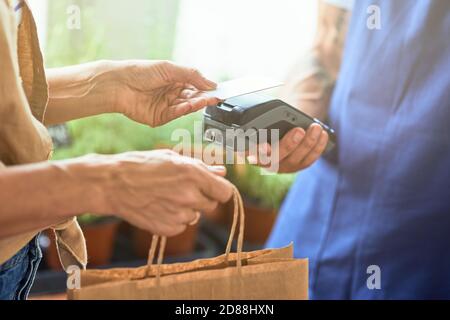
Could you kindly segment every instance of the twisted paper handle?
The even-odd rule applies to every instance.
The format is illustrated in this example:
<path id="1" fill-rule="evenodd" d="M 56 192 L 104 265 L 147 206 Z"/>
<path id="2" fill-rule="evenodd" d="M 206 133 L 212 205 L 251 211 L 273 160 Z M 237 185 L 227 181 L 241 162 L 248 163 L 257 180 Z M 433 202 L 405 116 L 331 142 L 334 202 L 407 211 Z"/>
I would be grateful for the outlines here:
<path id="1" fill-rule="evenodd" d="M 164 236 L 160 237 L 156 235 L 154 235 L 152 239 L 152 241 L 151 246 L 149 250 L 149 254 L 147 264 L 148 268 L 147 269 L 147 277 L 151 275 L 151 270 L 156 253 L 156 251 L 158 244 L 159 240 L 162 239 L 161 240 L 158 257 L 157 262 L 157 270 L 156 274 L 157 284 L 159 286 L 161 274 L 161 266 L 163 261 L 165 248 L 166 247 L 167 237 Z"/>
<path id="2" fill-rule="evenodd" d="M 243 248 L 245 225 L 245 216 L 242 198 L 237 188 L 234 187 L 233 195 L 234 211 L 233 221 L 226 249 L 225 258 L 225 263 L 228 265 L 232 245 L 236 232 L 238 221 L 239 223 L 239 231 L 237 243 L 237 267 L 240 273 L 242 265 L 243 256 L 242 252 Z M 149 251 L 147 266 L 147 277 L 151 277 L 153 265 L 159 240 L 161 240 L 158 256 L 156 274 L 157 284 L 159 287 L 161 274 L 161 266 L 163 261 L 167 238 L 163 236 L 161 237 L 154 234 Z"/>
<path id="3" fill-rule="evenodd" d="M 240 271 L 242 264 L 242 253 L 244 237 L 245 225 L 245 215 L 242 198 L 238 189 L 235 186 L 233 195 L 234 207 L 234 213 L 232 226 L 226 249 L 225 260 L 226 264 L 230 263 L 229 262 L 229 257 L 232 245 L 235 235 L 238 222 L 239 222 L 239 231 L 237 243 L 237 266 Z"/>

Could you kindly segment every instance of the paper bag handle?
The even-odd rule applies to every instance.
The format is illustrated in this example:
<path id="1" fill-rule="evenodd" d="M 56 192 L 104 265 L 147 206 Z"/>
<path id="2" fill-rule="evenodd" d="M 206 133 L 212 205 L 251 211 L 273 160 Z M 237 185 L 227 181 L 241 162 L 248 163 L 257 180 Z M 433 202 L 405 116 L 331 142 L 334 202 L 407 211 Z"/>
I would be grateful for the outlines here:
<path id="1" fill-rule="evenodd" d="M 157 235 L 154 235 L 152 239 L 151 245 L 149 251 L 148 259 L 147 264 L 147 277 L 151 275 L 151 270 L 156 253 L 156 251 L 158 244 L 159 240 L 161 240 L 160 245 L 157 261 L 157 270 L 156 274 L 157 284 L 159 285 L 161 273 L 161 266 L 163 261 L 165 248 L 166 247 L 167 237 L 163 236 L 161 237 Z"/>
<path id="2" fill-rule="evenodd" d="M 234 187 L 233 195 L 234 211 L 233 221 L 226 249 L 225 258 L 225 263 L 228 264 L 232 245 L 236 232 L 238 221 L 239 223 L 239 231 L 237 243 L 237 267 L 240 272 L 242 265 L 242 255 L 245 226 L 245 213 L 242 198 L 237 188 Z M 154 235 L 150 246 L 147 264 L 147 276 L 151 276 L 151 270 L 154 261 L 159 240 L 161 240 L 160 245 L 157 262 L 157 270 L 156 274 L 157 284 L 159 285 L 161 273 L 161 266 L 163 261 L 167 238 L 163 236 Z"/>
<path id="3" fill-rule="evenodd" d="M 240 269 L 242 265 L 242 254 L 244 238 L 245 224 L 245 213 L 242 198 L 238 189 L 235 186 L 233 195 L 234 207 L 234 212 L 233 221 L 231 229 L 229 238 L 227 244 L 225 255 L 225 263 L 228 264 L 229 262 L 229 257 L 231 250 L 232 245 L 235 235 L 238 222 L 239 222 L 239 231 L 237 243 L 237 267 Z"/>

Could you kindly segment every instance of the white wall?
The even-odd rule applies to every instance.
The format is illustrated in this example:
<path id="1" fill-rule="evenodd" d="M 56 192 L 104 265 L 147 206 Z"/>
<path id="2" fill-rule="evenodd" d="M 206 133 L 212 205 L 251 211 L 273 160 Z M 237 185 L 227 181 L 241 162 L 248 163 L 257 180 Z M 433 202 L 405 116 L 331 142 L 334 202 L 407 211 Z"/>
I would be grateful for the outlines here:
<path id="1" fill-rule="evenodd" d="M 218 81 L 224 78 L 232 78 L 248 75 L 262 75 L 282 79 L 290 67 L 301 54 L 311 45 L 316 28 L 317 14 L 317 1 L 313 0 L 201 0 L 181 0 L 181 5 L 175 54 L 175 60 L 181 63 L 197 67 L 210 77 Z"/>
<path id="2" fill-rule="evenodd" d="M 208 76 L 217 81 L 227 78 L 233 78 L 249 75 L 262 75 L 282 79 L 298 57 L 311 45 L 316 28 L 317 14 L 317 0 L 181 0 L 180 9 L 177 25 L 177 34 L 174 58 L 177 62 L 199 68 Z M 35 15 L 38 27 L 42 48 L 46 45 L 47 22 L 47 8 L 48 0 L 30 0 L 29 2 Z M 144 39 L 134 39 L 134 41 L 147 41 Z"/>

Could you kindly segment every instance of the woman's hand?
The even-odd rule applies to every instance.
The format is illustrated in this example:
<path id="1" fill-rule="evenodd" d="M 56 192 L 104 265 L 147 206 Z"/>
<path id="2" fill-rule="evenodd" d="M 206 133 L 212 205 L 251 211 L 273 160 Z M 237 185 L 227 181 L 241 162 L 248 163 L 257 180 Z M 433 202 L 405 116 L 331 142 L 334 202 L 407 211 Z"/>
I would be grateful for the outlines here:
<path id="1" fill-rule="evenodd" d="M 118 80 L 114 89 L 115 95 L 115 111 L 124 114 L 135 121 L 155 127 L 163 125 L 173 120 L 206 107 L 217 105 L 220 100 L 206 96 L 203 91 L 216 89 L 216 84 L 202 76 L 198 70 L 175 65 L 166 61 L 126 61 L 116 63 L 115 73 Z"/>
<path id="2" fill-rule="evenodd" d="M 166 61 L 151 61 L 139 60 L 137 61 L 99 61 L 68 67 L 46 70 L 49 86 L 49 99 L 45 119 L 45 125 L 54 125 L 81 118 L 106 113 L 121 113 L 138 122 L 154 127 L 165 124 L 170 121 L 209 106 L 217 105 L 219 101 L 215 98 L 208 97 L 203 91 L 215 89 L 216 84 L 204 78 L 197 70 L 178 66 Z"/>
<path id="3" fill-rule="evenodd" d="M 198 160 L 181 156 L 173 151 L 165 150 L 146 152 L 132 152 L 111 156 L 91 155 L 75 160 L 75 166 L 66 166 L 77 179 L 84 181 L 88 190 L 93 190 L 96 196 L 91 198 L 91 212 L 103 215 L 109 215 L 114 214 L 141 228 L 162 236 L 173 236 L 183 232 L 189 224 L 194 223 L 198 218 L 200 213 L 211 213 L 219 203 L 225 203 L 231 198 L 233 190 L 232 184 L 223 178 L 226 172 L 224 167 L 210 167 Z"/>

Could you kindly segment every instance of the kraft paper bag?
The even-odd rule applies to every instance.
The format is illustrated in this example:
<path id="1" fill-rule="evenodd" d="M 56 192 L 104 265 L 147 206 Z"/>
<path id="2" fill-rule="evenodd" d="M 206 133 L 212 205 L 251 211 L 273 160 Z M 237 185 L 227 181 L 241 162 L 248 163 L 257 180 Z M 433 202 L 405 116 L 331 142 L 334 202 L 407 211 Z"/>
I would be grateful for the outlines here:
<path id="1" fill-rule="evenodd" d="M 162 264 L 166 238 L 154 236 L 150 250 L 148 265 L 138 268 L 127 268 L 103 270 L 89 270 L 81 271 L 81 288 L 68 291 L 69 299 L 74 300 L 226 300 L 304 300 L 308 299 L 308 259 L 293 259 L 293 245 L 285 248 L 261 250 L 250 252 L 242 252 L 244 236 L 244 212 L 241 197 L 236 189 L 234 195 L 234 219 L 225 254 L 216 258 L 195 260 L 191 262 L 171 264 L 166 265 Z M 230 253 L 237 226 L 239 220 L 239 228 L 237 253 Z M 158 245 L 159 241 L 159 252 L 157 263 L 153 264 Z"/>

